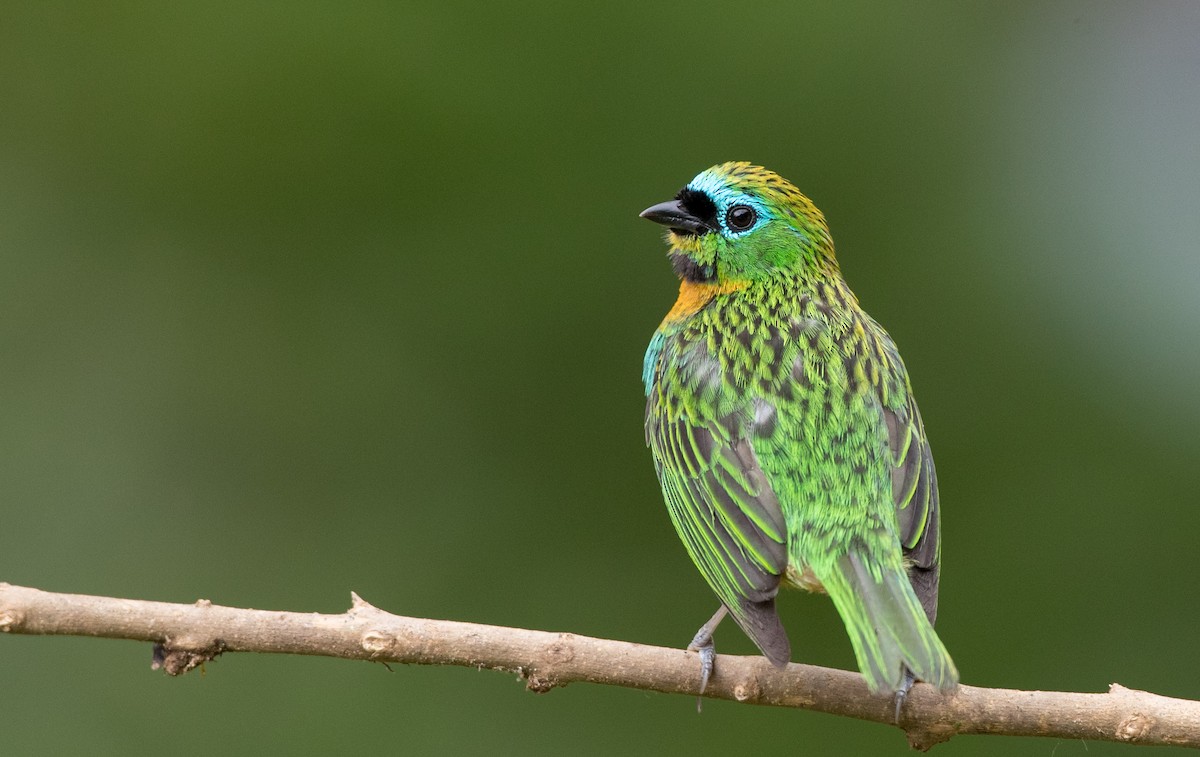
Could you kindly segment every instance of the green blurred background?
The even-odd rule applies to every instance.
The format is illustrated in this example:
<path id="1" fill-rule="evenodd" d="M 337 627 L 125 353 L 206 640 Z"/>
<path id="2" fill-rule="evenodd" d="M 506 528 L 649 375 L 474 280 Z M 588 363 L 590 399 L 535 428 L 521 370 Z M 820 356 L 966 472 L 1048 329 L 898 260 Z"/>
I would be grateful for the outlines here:
<path id="1" fill-rule="evenodd" d="M 345 610 L 351 589 L 394 613 L 514 625 L 682 647 L 715 605 L 670 528 L 641 434 L 643 346 L 676 294 L 659 229 L 636 217 L 710 164 L 737 158 L 763 163 L 795 181 L 828 214 L 846 274 L 868 310 L 891 330 L 909 365 L 938 462 L 945 522 L 941 633 L 970 685 L 1098 691 L 1113 683 L 1200 699 L 1196 573 L 1200 480 L 1200 296 L 1200 4 L 1178 3 L 857 3 L 733 5 L 699 1 L 685 4 L 271 3 L 0 3 L 0 580 L 59 591 L 323 612 Z M 887 727 L 804 712 L 713 702 L 697 717 L 692 699 L 578 684 L 537 697 L 507 674 L 236 654 L 176 681 L 150 671 L 150 645 L 82 639 L 0 638 L 0 708 L 4 754 L 606 753 L 905 753 L 903 735 Z M 828 601 L 794 593 L 781 605 L 798 661 L 852 668 L 850 645 Z M 936 754 L 1127 754 L 1129 746 L 960 736 Z M 722 652 L 753 651 L 732 625 L 718 636 Z"/>

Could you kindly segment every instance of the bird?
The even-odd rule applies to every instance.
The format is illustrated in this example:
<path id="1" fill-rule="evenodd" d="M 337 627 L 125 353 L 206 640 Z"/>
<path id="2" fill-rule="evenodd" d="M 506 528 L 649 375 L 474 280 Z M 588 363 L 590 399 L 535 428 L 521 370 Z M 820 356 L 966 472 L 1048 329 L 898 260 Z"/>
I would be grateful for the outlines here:
<path id="1" fill-rule="evenodd" d="M 639 216 L 666 227 L 669 260 L 680 281 L 678 298 L 653 335 L 642 363 L 646 399 L 645 432 L 670 518 L 688 554 L 721 604 L 687 648 L 700 654 L 702 695 L 715 665 L 714 631 L 728 614 L 775 667 L 785 668 L 791 658 L 790 643 L 775 606 L 781 586 L 828 594 L 843 620 L 860 670 L 871 694 L 895 696 L 897 722 L 903 700 L 917 679 L 947 693 L 957 686 L 958 671 L 934 628 L 940 572 L 940 506 L 932 454 L 904 364 L 890 335 L 862 309 L 842 276 L 825 216 L 808 197 L 774 171 L 746 162 L 727 162 L 702 171 L 671 199 L 646 209 Z"/>

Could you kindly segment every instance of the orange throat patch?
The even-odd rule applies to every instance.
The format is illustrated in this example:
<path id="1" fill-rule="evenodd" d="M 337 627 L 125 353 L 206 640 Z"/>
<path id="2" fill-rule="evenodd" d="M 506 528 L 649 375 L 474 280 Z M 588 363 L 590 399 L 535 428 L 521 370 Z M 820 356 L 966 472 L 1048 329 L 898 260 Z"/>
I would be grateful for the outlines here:
<path id="1" fill-rule="evenodd" d="M 743 290 L 748 286 L 750 282 L 742 281 L 725 282 L 718 284 L 690 282 L 685 280 L 681 282 L 678 296 L 674 305 L 663 320 L 663 326 L 684 320 L 698 312 L 716 297 L 720 295 Z"/>

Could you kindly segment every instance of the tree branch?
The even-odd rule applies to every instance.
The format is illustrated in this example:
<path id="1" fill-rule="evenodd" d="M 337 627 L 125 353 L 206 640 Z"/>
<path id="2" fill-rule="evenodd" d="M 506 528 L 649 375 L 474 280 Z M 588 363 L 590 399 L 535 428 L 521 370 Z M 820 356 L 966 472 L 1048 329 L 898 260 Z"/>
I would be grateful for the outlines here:
<path id="1" fill-rule="evenodd" d="M 698 695 L 698 660 L 687 651 L 574 635 L 459 622 L 401 617 L 381 611 L 354 595 L 351 609 L 339 615 L 269 611 L 221 607 L 203 599 L 190 605 L 47 592 L 0 583 L 0 631 L 16 634 L 69 635 L 128 639 L 155 643 L 154 667 L 177 676 L 225 652 L 291 653 L 410 664 L 450 664 L 517 673 L 537 693 L 580 681 L 671 693 Z M 896 724 L 892 699 L 871 697 L 860 674 L 798 664 L 777 671 L 764 658 L 721 655 L 704 696 L 765 705 L 801 708 L 899 726 L 915 749 L 925 750 L 957 734 L 994 734 L 1086 739 L 1200 748 L 1200 702 L 1170 698 L 1113 685 L 1107 693 L 1038 692 L 959 686 L 955 693 L 943 696 L 925 684 L 915 685 Z"/>

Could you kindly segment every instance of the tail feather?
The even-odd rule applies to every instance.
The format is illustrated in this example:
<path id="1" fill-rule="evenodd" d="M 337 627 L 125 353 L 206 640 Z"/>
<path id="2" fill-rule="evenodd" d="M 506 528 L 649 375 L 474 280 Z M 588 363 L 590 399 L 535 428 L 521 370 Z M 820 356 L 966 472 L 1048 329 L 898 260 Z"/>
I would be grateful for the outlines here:
<path id="1" fill-rule="evenodd" d="M 953 662 L 931 624 L 904 571 L 898 567 L 874 572 L 858 554 L 852 552 L 841 557 L 827 574 L 819 576 L 844 621 L 861 670 L 871 690 L 876 693 L 895 692 L 901 686 L 906 667 L 918 679 L 946 692 L 957 686 L 958 674 Z"/>
<path id="2" fill-rule="evenodd" d="M 791 656 L 789 639 L 776 610 L 774 597 L 768 600 L 759 602 L 741 602 L 731 608 L 731 613 L 737 623 L 754 642 L 773 665 L 778 668 L 786 668 Z"/>

